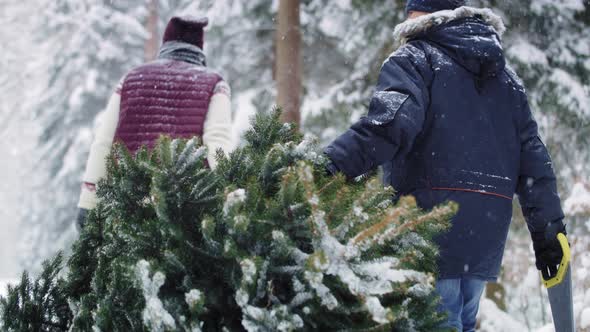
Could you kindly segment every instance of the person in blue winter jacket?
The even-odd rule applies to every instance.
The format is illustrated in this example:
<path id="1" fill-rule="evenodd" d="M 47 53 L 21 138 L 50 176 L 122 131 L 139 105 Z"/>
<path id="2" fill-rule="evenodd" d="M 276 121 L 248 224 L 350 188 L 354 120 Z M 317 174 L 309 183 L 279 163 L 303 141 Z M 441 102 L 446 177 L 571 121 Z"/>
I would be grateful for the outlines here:
<path id="1" fill-rule="evenodd" d="M 449 231 L 437 237 L 436 241 L 440 248 L 439 273 L 436 288 L 441 298 L 441 310 L 448 313 L 447 326 L 462 331 L 474 331 L 479 303 L 486 282 L 495 280 L 498 276 L 512 213 L 513 195 L 517 193 L 533 240 L 537 267 L 546 278 L 554 276 L 563 254 L 556 236 L 559 232 L 565 233 L 564 218 L 550 156 L 539 135 L 522 82 L 506 62 L 500 39 L 505 28 L 501 19 L 490 10 L 467 7 L 462 0 L 409 0 L 407 4 L 408 20 L 396 27 L 394 34 L 396 44 L 401 46 L 384 62 L 369 108 L 368 114 L 326 148 L 325 152 L 331 161 L 327 170 L 332 173 L 341 172 L 351 178 L 359 176 L 379 166 L 383 166 L 385 183 L 394 187 L 400 195 L 414 195 L 422 208 L 429 209 L 446 201 L 456 201 L 460 207 Z"/>

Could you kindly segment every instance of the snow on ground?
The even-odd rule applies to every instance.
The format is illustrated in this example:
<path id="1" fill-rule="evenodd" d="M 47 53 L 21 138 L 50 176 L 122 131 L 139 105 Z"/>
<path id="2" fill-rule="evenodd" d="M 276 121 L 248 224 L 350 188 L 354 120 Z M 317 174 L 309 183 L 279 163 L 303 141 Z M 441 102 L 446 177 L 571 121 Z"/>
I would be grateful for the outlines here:
<path id="1" fill-rule="evenodd" d="M 555 329 L 553 325 L 548 325 L 544 326 L 544 327 L 537 330 L 534 332 L 555 332 Z"/>
<path id="2" fill-rule="evenodd" d="M 494 302 L 486 298 L 483 298 L 480 304 L 479 316 L 480 324 L 480 332 L 496 332 L 500 331 L 507 332 L 520 332 L 528 330 L 526 326 L 498 308 Z"/>
<path id="3" fill-rule="evenodd" d="M 480 328 L 479 326 L 478 332 L 524 332 L 528 331 L 535 332 L 555 332 L 554 326 L 550 324 L 544 326 L 536 329 L 530 329 L 523 323 L 513 317 L 509 314 L 499 309 L 494 302 L 484 297 L 481 302 L 478 317 Z M 578 322 L 580 331 L 583 332 L 587 331 L 590 326 L 590 308 L 586 308 L 580 315 L 576 314 L 576 317 L 580 316 Z"/>

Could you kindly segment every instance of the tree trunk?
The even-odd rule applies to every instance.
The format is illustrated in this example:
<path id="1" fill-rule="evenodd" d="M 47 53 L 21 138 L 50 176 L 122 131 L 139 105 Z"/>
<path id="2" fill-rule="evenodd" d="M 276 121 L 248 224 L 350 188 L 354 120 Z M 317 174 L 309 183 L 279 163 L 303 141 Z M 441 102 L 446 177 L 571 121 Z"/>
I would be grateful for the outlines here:
<path id="1" fill-rule="evenodd" d="M 486 287 L 486 297 L 494 302 L 500 310 L 505 311 L 507 310 L 506 299 L 506 291 L 502 284 L 497 283 L 489 282 Z"/>
<path id="2" fill-rule="evenodd" d="M 145 61 L 150 61 L 155 59 L 157 55 L 159 48 L 158 20 L 158 0 L 150 0 L 148 7 L 148 15 L 146 25 L 146 29 L 149 34 L 149 36 L 145 43 L 144 48 L 144 57 Z"/>
<path id="3" fill-rule="evenodd" d="M 302 82 L 302 62 L 300 20 L 300 0 L 280 0 L 278 15 L 278 26 L 276 40 L 276 76 L 278 89 L 277 104 L 283 109 L 282 120 L 285 122 L 291 122 L 299 126 L 301 119 L 300 113 Z"/>

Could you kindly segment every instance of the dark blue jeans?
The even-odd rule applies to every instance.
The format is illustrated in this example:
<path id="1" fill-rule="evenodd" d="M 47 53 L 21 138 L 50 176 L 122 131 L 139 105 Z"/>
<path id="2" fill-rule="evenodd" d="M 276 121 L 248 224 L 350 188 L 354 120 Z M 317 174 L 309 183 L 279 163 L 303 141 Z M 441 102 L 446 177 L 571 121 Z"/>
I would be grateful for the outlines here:
<path id="1" fill-rule="evenodd" d="M 472 278 L 462 278 L 458 279 L 447 279 L 437 280 L 436 289 L 441 298 L 441 302 L 439 310 L 448 314 L 448 319 L 443 327 L 453 328 L 461 332 L 471 332 L 475 331 L 476 323 L 476 318 L 479 307 L 480 299 L 486 284 L 484 280 Z"/>

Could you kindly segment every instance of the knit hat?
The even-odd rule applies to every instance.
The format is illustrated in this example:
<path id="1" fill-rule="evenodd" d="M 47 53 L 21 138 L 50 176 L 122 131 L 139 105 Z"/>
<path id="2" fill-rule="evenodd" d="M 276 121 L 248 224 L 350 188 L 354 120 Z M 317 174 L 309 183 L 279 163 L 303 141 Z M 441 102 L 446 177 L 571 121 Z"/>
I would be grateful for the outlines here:
<path id="1" fill-rule="evenodd" d="M 408 13 L 411 11 L 419 11 L 426 12 L 430 13 L 442 10 L 451 10 L 465 5 L 468 0 L 407 0 L 406 13 Z"/>
<path id="2" fill-rule="evenodd" d="M 178 41 L 183 42 L 197 46 L 203 50 L 204 38 L 204 29 L 208 24 L 208 19 L 205 17 L 201 18 L 189 17 L 173 17 L 169 22 L 164 33 L 163 40 L 164 43 L 170 41 Z"/>

